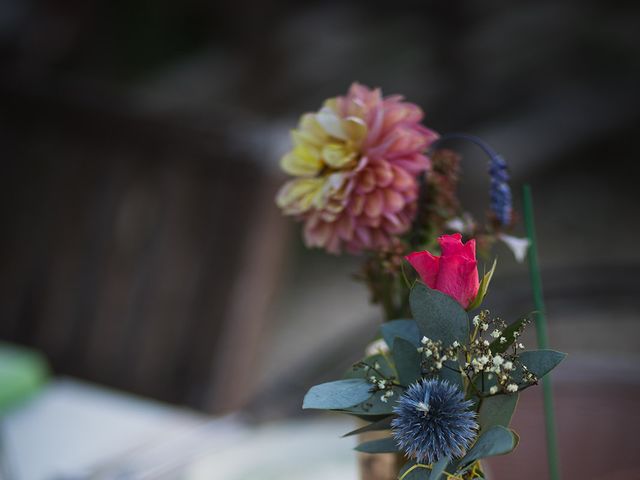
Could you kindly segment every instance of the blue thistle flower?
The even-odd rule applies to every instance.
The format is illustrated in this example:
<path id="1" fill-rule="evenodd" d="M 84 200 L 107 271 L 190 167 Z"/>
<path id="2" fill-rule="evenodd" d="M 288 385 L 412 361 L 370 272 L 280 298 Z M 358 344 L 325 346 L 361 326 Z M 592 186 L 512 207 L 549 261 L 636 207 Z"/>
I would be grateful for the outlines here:
<path id="1" fill-rule="evenodd" d="M 432 464 L 445 457 L 454 458 L 462 457 L 476 435 L 478 425 L 475 420 L 475 413 L 470 408 L 473 402 L 464 400 L 462 392 L 455 386 L 442 379 L 423 379 L 410 386 L 398 400 L 393 410 L 397 416 L 391 423 L 393 435 L 399 447 L 409 458 L 413 458 L 419 463 Z"/>
<path id="2" fill-rule="evenodd" d="M 506 161 L 499 155 L 494 153 L 491 157 L 489 169 L 489 174 L 491 178 L 490 197 L 491 208 L 498 220 L 503 225 L 507 225 L 511 222 L 512 208 L 512 200 L 511 191 L 508 182 L 509 176 Z"/>

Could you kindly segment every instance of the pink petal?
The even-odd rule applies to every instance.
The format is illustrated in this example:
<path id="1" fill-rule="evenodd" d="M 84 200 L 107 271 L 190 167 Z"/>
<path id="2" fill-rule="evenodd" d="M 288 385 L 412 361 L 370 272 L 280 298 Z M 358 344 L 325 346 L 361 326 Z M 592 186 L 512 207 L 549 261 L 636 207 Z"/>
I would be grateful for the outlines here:
<path id="1" fill-rule="evenodd" d="M 440 258 L 432 255 L 429 251 L 422 251 L 420 252 L 413 252 L 405 257 L 408 261 L 418 273 L 425 284 L 431 288 L 435 288 L 438 275 Z"/>

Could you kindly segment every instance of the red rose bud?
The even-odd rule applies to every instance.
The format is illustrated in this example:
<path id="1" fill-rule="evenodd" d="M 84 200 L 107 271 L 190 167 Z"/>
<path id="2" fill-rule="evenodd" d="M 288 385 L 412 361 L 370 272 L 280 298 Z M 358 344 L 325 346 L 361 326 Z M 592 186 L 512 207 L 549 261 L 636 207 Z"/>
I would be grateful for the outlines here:
<path id="1" fill-rule="evenodd" d="M 442 256 L 434 256 L 429 251 L 414 252 L 405 257 L 418 273 L 423 281 L 428 287 L 442 292 L 452 297 L 466 309 L 476 296 L 479 288 L 479 280 L 476 257 L 476 241 L 472 239 L 463 244 L 461 240 L 461 234 L 457 233 L 452 235 L 443 235 L 438 239 L 442 252 Z"/>

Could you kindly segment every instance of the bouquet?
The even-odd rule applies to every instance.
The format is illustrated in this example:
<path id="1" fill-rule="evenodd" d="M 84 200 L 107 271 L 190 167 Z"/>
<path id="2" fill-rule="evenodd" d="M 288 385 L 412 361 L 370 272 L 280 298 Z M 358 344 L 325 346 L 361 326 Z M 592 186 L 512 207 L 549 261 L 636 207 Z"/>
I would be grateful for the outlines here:
<path id="1" fill-rule="evenodd" d="M 387 431 L 386 437 L 361 443 L 355 450 L 369 454 L 396 453 L 399 459 L 397 479 L 485 479 L 481 459 L 510 452 L 518 445 L 518 435 L 508 427 L 520 393 L 536 383 L 564 359 L 565 354 L 549 350 L 526 350 L 520 338 L 530 319 L 524 317 L 508 324 L 483 305 L 497 263 L 479 279 L 476 249 L 487 258 L 495 241 L 504 240 L 521 260 L 526 253 L 528 242 L 508 234 L 514 223 L 506 162 L 481 140 L 465 135 L 441 136 L 420 124 L 424 113 L 398 96 L 382 97 L 381 92 L 355 83 L 347 95 L 327 100 L 318 112 L 304 115 L 297 130 L 292 131 L 293 150 L 282 158 L 283 170 L 295 177 L 284 185 L 277 196 L 278 206 L 304 223 L 304 238 L 307 246 L 324 248 L 331 253 L 349 252 L 363 255 L 363 266 L 357 277 L 368 285 L 373 302 L 380 304 L 385 315 L 376 340 L 370 345 L 363 359 L 353 365 L 340 380 L 313 386 L 304 397 L 303 408 L 331 410 L 359 417 L 367 424 L 348 435 Z M 456 194 L 460 156 L 440 145 L 452 138 L 471 140 L 489 154 L 490 206 L 484 225 L 479 225 L 461 206 Z"/>

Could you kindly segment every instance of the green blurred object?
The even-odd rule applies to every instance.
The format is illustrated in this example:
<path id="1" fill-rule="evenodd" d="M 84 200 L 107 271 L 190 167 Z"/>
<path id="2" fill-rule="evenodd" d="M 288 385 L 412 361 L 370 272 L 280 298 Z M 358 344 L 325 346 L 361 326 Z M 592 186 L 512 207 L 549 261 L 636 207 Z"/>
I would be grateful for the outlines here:
<path id="1" fill-rule="evenodd" d="M 27 348 L 0 342 L 0 417 L 4 416 L 9 410 L 24 401 L 36 392 L 45 384 L 49 371 L 45 358 L 38 352 Z"/>
<path id="2" fill-rule="evenodd" d="M 530 243 L 528 254 L 530 277 L 533 294 L 534 305 L 536 309 L 536 326 L 538 345 L 539 349 L 548 349 L 549 344 L 542 283 L 538 259 L 532 194 L 530 185 L 523 185 L 523 210 L 525 226 Z M 542 378 L 547 446 L 547 454 L 550 480 L 561 480 L 560 471 L 555 417 L 551 379 L 550 373 Z"/>

